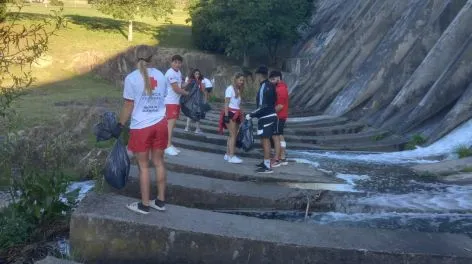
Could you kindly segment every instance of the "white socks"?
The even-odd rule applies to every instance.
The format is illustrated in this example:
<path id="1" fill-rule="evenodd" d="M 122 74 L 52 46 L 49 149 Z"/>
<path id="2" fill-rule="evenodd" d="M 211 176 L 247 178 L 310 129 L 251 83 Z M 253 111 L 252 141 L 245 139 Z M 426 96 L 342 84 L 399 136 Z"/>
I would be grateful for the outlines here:
<path id="1" fill-rule="evenodd" d="M 268 160 L 264 159 L 264 164 L 266 167 L 266 168 L 270 169 L 271 168 L 271 164 L 270 159 L 266 159 Z"/>

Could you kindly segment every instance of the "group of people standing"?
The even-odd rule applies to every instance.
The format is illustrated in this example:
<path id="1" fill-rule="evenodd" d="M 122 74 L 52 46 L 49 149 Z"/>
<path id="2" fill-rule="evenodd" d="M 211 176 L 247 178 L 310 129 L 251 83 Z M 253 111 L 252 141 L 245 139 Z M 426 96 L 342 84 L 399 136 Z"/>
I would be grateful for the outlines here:
<path id="1" fill-rule="evenodd" d="M 287 165 L 288 163 L 285 156 L 286 143 L 283 134 L 286 121 L 288 117 L 288 88 L 286 84 L 282 79 L 282 75 L 280 71 L 273 71 L 269 74 L 267 66 L 260 66 L 255 73 L 255 79 L 260 85 L 256 98 L 256 109 L 246 114 L 245 115 L 241 107 L 241 98 L 244 88 L 244 75 L 241 73 L 236 73 L 233 79 L 233 84 L 227 87 L 225 93 L 225 104 L 220 119 L 220 133 L 223 127 L 229 129 L 229 134 L 227 142 L 227 151 L 224 157 L 225 160 L 231 163 L 242 163 L 243 161 L 235 155 L 235 149 L 236 139 L 239 127 L 244 118 L 247 120 L 254 118 L 258 118 L 257 131 L 257 135 L 260 137 L 264 155 L 263 161 L 257 165 L 256 173 L 273 173 L 272 168 Z M 271 159 L 271 139 L 274 143 L 275 155 Z"/>
<path id="2" fill-rule="evenodd" d="M 149 65 L 153 55 L 153 51 L 151 47 L 142 44 L 135 49 L 136 63 L 137 69 L 127 75 L 124 82 L 124 89 L 123 93 L 124 101 L 120 114 L 119 122 L 112 132 L 115 137 L 119 138 L 126 123 L 130 120 L 130 132 L 128 144 L 128 149 L 134 153 L 138 164 L 141 196 L 141 201 L 128 204 L 126 208 L 139 213 L 148 214 L 151 207 L 160 211 L 165 210 L 166 171 L 164 160 L 164 154 L 174 156 L 181 152 L 172 143 L 172 135 L 181 110 L 181 98 L 188 96 L 196 89 L 204 95 L 204 102 L 208 102 L 209 95 L 212 91 L 212 83 L 203 77 L 202 73 L 197 69 L 193 70 L 189 77 L 185 81 L 180 70 L 182 66 L 183 58 L 177 54 L 172 57 L 171 66 L 165 74 Z M 240 123 L 247 119 L 258 118 L 257 135 L 261 136 L 261 141 L 264 151 L 264 159 L 258 166 L 257 173 L 272 173 L 272 168 L 287 164 L 285 156 L 285 149 L 286 145 L 283 136 L 283 131 L 288 111 L 288 92 L 286 84 L 282 80 L 282 74 L 277 71 L 272 71 L 269 76 L 267 67 L 263 66 L 256 71 L 256 79 L 260 79 L 260 88 L 257 95 L 257 109 L 245 115 L 241 107 L 241 100 L 244 89 L 244 76 L 241 72 L 234 75 L 233 83 L 225 90 L 225 102 L 220 121 L 220 129 L 227 128 L 229 132 L 227 143 L 227 152 L 223 158 L 231 163 L 243 163 L 235 154 L 235 143 Z M 150 177 L 149 158 L 155 166 L 158 189 L 158 197 L 150 201 Z M 275 154 L 274 159 L 270 159 L 271 149 L 271 138 L 274 142 Z M 189 131 L 191 119 L 188 118 L 185 131 Z M 201 130 L 197 121 L 195 133 L 200 134 Z"/>

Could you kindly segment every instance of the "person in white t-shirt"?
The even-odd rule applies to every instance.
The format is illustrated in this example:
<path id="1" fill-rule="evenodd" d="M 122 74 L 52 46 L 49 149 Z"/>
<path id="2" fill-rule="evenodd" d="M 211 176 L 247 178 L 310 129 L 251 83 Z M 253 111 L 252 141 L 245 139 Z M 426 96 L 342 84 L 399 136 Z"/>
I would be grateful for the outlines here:
<path id="1" fill-rule="evenodd" d="M 213 84 L 212 83 L 208 78 L 204 77 L 202 82 L 205 88 L 205 102 L 208 102 L 209 96 L 211 93 L 213 88 Z"/>
<path id="2" fill-rule="evenodd" d="M 165 154 L 173 156 L 178 155 L 180 151 L 172 145 L 173 130 L 175 126 L 176 122 L 180 115 L 180 99 L 181 95 L 187 95 L 189 94 L 186 90 L 182 89 L 182 83 L 183 79 L 180 70 L 182 66 L 183 58 L 179 55 L 173 55 L 171 62 L 171 68 L 167 70 L 166 74 L 165 74 L 167 86 L 167 95 L 165 99 L 166 111 L 166 115 L 168 122 L 168 142 L 167 147 L 165 150 Z"/>
<path id="3" fill-rule="evenodd" d="M 141 198 L 141 202 L 136 202 L 126 205 L 130 210 L 147 215 L 150 207 L 161 211 L 165 210 L 166 170 L 164 160 L 164 150 L 167 146 L 168 135 L 167 120 L 165 116 L 166 111 L 164 100 L 166 93 L 166 80 L 164 74 L 155 68 L 148 66 L 152 58 L 152 48 L 148 46 L 142 45 L 136 48 L 137 69 L 127 75 L 125 79 L 123 96 L 125 101 L 121 111 L 119 122 L 117 126 L 113 131 L 113 135 L 118 138 L 121 133 L 123 126 L 131 117 L 130 128 L 130 135 L 128 145 L 128 149 L 134 153 L 138 161 Z M 150 201 L 150 191 L 149 158 L 150 154 L 157 173 L 156 177 L 158 185 L 158 198 Z"/>
<path id="4" fill-rule="evenodd" d="M 243 119 L 243 116 L 241 106 L 241 100 L 242 94 L 244 87 L 244 77 L 243 73 L 236 73 L 233 78 L 233 84 L 227 87 L 225 94 L 225 99 L 224 108 L 220 115 L 219 130 L 221 134 L 226 127 L 229 131 L 229 135 L 227 141 L 227 151 L 224 157 L 225 160 L 231 163 L 242 163 L 242 160 L 234 154 L 235 152 L 236 139 L 240 124 Z"/>

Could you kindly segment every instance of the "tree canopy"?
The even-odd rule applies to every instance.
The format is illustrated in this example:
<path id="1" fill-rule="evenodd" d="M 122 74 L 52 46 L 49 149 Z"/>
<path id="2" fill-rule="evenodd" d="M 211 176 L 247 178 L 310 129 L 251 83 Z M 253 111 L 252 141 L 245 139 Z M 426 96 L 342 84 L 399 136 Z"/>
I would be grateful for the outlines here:
<path id="1" fill-rule="evenodd" d="M 132 23 L 136 18 L 141 17 L 151 17 L 157 20 L 163 18 L 167 18 L 168 15 L 172 13 L 172 11 L 175 6 L 174 0 L 95 0 L 91 3 L 98 10 L 103 13 L 112 16 L 113 18 L 125 20 L 129 21 L 129 25 L 128 40 L 132 42 Z"/>
<path id="2" fill-rule="evenodd" d="M 273 59 L 276 56 L 278 49 L 282 43 L 291 43 L 299 37 L 297 29 L 311 17 L 314 8 L 313 5 L 314 0 L 294 0 L 290 1 L 282 0 L 268 0 L 264 1 L 248 0 L 192 0 L 189 7 L 189 13 L 191 18 L 192 24 L 193 39 L 197 47 L 208 50 L 217 51 L 223 51 L 228 55 L 237 57 L 242 56 L 246 58 L 250 49 L 256 46 L 265 46 L 269 54 Z"/>
<path id="3" fill-rule="evenodd" d="M 45 20 L 27 25 L 20 23 L 19 15 L 23 4 L 16 5 L 17 11 L 11 12 L 0 28 L 0 118 L 5 117 L 10 106 L 14 99 L 18 97 L 24 89 L 31 85 L 33 79 L 29 67 L 42 55 L 47 51 L 49 42 L 49 37 L 55 34 L 55 32 L 66 25 L 61 14 L 61 10 L 55 11 Z M 4 3 L 0 3 L 0 11 L 3 7 Z"/>

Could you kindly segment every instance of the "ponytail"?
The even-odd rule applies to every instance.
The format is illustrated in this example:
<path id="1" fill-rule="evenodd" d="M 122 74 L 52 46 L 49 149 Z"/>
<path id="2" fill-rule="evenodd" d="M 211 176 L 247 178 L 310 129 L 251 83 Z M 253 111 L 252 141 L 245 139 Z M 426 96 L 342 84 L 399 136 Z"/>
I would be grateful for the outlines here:
<path id="1" fill-rule="evenodd" d="M 147 62 L 144 60 L 140 59 L 137 64 L 137 66 L 141 74 L 144 81 L 145 87 L 145 91 L 148 96 L 149 96 L 152 94 L 152 90 L 149 76 L 147 68 Z"/>

